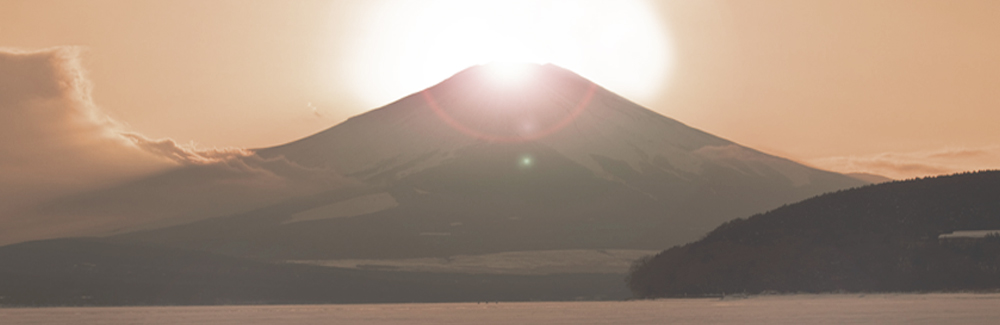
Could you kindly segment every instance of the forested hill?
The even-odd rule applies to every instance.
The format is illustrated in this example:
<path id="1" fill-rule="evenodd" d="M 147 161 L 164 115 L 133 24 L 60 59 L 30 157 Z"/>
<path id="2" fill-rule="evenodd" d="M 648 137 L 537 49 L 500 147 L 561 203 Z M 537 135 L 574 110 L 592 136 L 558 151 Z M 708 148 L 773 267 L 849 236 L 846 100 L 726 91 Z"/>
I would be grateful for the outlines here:
<path id="1" fill-rule="evenodd" d="M 939 235 L 964 230 L 1000 230 L 1000 171 L 984 171 L 929 178 L 886 183 L 826 194 L 744 219 L 737 219 L 720 226 L 697 242 L 671 248 L 656 255 L 636 262 L 627 282 L 634 295 L 642 298 L 733 293 L 788 292 L 833 292 L 986 290 L 1000 288 L 1000 238 L 993 236 L 977 239 L 939 239 Z"/>

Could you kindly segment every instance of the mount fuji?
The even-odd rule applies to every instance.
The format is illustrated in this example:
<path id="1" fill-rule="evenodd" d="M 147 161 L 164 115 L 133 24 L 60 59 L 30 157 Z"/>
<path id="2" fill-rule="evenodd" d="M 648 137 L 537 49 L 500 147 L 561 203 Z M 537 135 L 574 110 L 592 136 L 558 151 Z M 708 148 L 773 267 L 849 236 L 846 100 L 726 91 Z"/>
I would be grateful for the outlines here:
<path id="1" fill-rule="evenodd" d="M 300 168 L 342 180 L 331 185 L 269 201 L 225 215 L 189 217 L 196 220 L 166 227 L 148 227 L 119 232 L 113 239 L 270 260 L 391 259 L 461 256 L 525 251 L 662 249 L 695 240 L 721 223 L 827 192 L 866 184 L 854 178 L 809 167 L 760 152 L 698 130 L 637 105 L 569 71 L 550 64 L 520 66 L 523 78 L 515 83 L 495 78 L 495 65 L 471 67 L 434 86 L 300 140 L 274 147 L 253 150 L 262 160 L 285 160 Z M 140 181 L 112 191 L 135 192 L 128 187 L 151 187 L 149 181 Z"/>

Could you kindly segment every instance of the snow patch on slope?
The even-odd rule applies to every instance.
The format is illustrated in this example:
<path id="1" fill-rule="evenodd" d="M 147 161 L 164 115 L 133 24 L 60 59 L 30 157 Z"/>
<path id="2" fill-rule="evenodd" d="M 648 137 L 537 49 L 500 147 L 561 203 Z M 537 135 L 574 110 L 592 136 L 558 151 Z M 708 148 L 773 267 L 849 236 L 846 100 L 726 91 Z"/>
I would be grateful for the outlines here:
<path id="1" fill-rule="evenodd" d="M 584 273 L 626 274 L 633 261 L 660 252 L 653 250 L 640 250 L 609 249 L 605 250 L 555 250 L 507 252 L 478 255 L 460 255 L 441 258 L 377 259 L 306 260 L 287 261 L 293 263 L 308 264 L 344 268 L 388 270 L 407 272 L 431 272 L 454 273 L 489 274 L 551 274 Z"/>

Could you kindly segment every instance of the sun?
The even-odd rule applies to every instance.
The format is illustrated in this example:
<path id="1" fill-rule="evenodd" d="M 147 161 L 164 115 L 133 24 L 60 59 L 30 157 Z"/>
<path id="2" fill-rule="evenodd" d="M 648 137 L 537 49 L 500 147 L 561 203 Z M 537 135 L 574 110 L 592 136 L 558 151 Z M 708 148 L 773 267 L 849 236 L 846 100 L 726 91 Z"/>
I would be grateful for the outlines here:
<path id="1" fill-rule="evenodd" d="M 354 43 L 346 48 L 349 53 L 336 70 L 347 71 L 347 82 L 358 96 L 372 106 L 380 106 L 428 87 L 470 66 L 495 62 L 498 79 L 513 82 L 525 76 L 516 63 L 552 63 L 571 70 L 611 90 L 637 101 L 648 100 L 662 87 L 670 72 L 674 60 L 669 36 L 647 1 L 504 0 L 496 1 L 448 0 L 429 1 L 419 0 L 384 0 L 373 4 L 358 17 L 363 26 L 352 36 Z"/>
<path id="2" fill-rule="evenodd" d="M 487 70 L 489 75 L 494 83 L 503 86 L 509 86 L 518 85 L 530 78 L 533 72 L 535 72 L 534 66 L 528 63 L 504 61 L 496 61 L 494 62 L 490 62 L 483 65 Z"/>

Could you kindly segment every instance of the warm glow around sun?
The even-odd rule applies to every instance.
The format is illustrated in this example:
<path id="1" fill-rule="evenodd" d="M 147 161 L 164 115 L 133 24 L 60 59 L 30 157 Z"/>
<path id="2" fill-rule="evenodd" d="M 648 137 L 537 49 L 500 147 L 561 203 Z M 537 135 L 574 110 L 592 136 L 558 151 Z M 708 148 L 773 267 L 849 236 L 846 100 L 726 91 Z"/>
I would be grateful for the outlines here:
<path id="1" fill-rule="evenodd" d="M 531 73 L 533 70 L 531 65 L 519 62 L 510 62 L 501 61 L 497 62 L 492 62 L 485 65 L 488 70 L 490 75 L 495 82 L 502 85 L 515 85 L 523 82 L 525 79 L 530 78 Z"/>
<path id="2" fill-rule="evenodd" d="M 526 76 L 514 62 L 552 63 L 571 70 L 613 91 L 639 101 L 650 99 L 656 90 L 661 89 L 673 62 L 670 41 L 649 3 L 642 1 L 509 0 L 491 1 L 443 0 L 435 1 L 386 0 L 372 4 L 367 12 L 357 18 L 367 26 L 353 35 L 356 41 L 344 50 L 349 54 L 338 69 L 346 68 L 354 91 L 370 105 L 378 106 L 426 88 L 469 66 L 499 61 L 496 70 L 498 78 L 513 82 Z"/>

